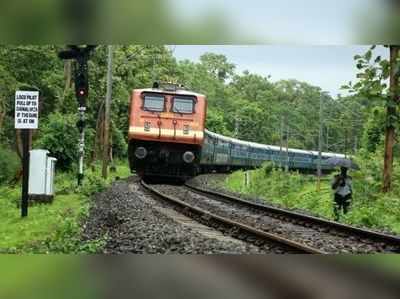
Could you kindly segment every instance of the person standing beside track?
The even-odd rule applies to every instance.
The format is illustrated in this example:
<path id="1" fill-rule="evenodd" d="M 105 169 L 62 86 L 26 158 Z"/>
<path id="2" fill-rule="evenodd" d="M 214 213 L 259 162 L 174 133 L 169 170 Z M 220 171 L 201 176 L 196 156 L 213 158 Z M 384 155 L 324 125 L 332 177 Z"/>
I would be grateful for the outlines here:
<path id="1" fill-rule="evenodd" d="M 334 176 L 331 186 L 334 191 L 334 208 L 335 220 L 338 221 L 340 216 L 340 213 L 343 209 L 343 214 L 346 214 L 348 212 L 352 199 L 352 178 L 347 175 L 347 167 L 341 167 L 341 173 Z"/>

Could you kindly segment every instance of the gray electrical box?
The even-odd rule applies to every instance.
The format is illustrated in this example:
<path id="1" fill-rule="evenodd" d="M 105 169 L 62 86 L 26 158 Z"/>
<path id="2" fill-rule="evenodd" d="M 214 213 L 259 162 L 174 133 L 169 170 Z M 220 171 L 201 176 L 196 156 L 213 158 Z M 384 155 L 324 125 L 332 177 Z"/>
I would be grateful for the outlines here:
<path id="1" fill-rule="evenodd" d="M 51 202 L 54 197 L 54 187 L 55 165 L 57 159 L 48 156 L 49 151 L 40 149 L 30 150 L 29 180 L 29 191 L 28 191 L 30 200 L 34 201 L 43 202 Z"/>

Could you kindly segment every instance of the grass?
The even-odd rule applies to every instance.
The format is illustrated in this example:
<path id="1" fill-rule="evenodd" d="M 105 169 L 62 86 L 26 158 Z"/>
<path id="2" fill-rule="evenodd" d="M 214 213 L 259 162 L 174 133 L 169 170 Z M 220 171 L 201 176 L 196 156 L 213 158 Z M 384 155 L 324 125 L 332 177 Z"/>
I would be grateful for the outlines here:
<path id="1" fill-rule="evenodd" d="M 84 198 L 79 195 L 74 194 L 57 196 L 57 198 L 52 205 L 38 205 L 29 208 L 29 217 L 22 219 L 20 216 L 20 209 L 17 209 L 10 197 L 14 195 L 19 193 L 14 190 L 7 188 L 2 188 L 0 191 L 3 198 L 4 194 L 8 197 L 0 199 L 0 216 L 2 220 L 0 223 L 0 248 L 10 251 L 14 251 L 23 247 L 32 247 L 39 241 L 49 238 L 51 239 L 56 232 L 60 230 L 67 221 L 73 221 L 77 219 L 79 215 L 87 206 Z"/>
<path id="2" fill-rule="evenodd" d="M 287 173 L 267 166 L 253 171 L 249 171 L 250 177 L 250 184 L 246 187 L 244 183 L 245 171 L 238 171 L 228 176 L 223 185 L 228 190 L 265 199 L 268 202 L 276 204 L 285 208 L 294 209 L 300 209 L 308 211 L 315 215 L 329 219 L 334 219 L 333 208 L 333 197 L 330 187 L 330 180 L 332 175 L 323 179 L 321 185 L 321 191 L 317 193 L 316 186 L 316 180 L 314 176 L 300 174 L 292 172 Z M 381 229 L 400 234 L 400 197 L 396 190 L 389 194 L 383 194 L 370 187 L 364 180 L 355 173 L 353 177 L 354 185 L 354 195 L 352 206 L 349 213 L 341 217 L 340 221 L 348 224 L 376 229 Z"/>
<path id="3" fill-rule="evenodd" d="M 0 186 L 0 252 L 13 253 L 66 253 L 89 252 L 97 252 L 104 243 L 104 239 L 91 242 L 83 243 L 80 239 L 81 226 L 80 224 L 88 214 L 90 203 L 90 198 L 93 193 L 102 191 L 114 181 L 116 177 L 125 177 L 129 176 L 129 168 L 123 164 L 117 166 L 117 172 L 111 174 L 107 180 L 103 180 L 100 175 L 100 166 L 97 164 L 94 171 L 88 170 L 82 187 L 77 188 L 74 175 L 70 173 L 63 173 L 57 174 L 55 183 L 56 195 L 54 202 L 50 204 L 35 205 L 30 207 L 28 217 L 23 219 L 20 216 L 20 209 L 16 206 L 20 199 L 20 187 Z"/>

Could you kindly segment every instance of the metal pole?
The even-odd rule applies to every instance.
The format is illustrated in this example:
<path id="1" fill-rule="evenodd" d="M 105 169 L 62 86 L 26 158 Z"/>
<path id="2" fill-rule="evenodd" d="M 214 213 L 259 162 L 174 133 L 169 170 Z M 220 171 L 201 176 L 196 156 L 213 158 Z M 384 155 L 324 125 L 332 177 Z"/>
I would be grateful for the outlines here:
<path id="1" fill-rule="evenodd" d="M 290 160 L 289 155 L 289 137 L 290 131 L 289 131 L 290 129 L 287 122 L 287 117 L 286 119 L 286 160 L 285 171 L 288 172 L 289 168 L 289 164 Z"/>
<path id="2" fill-rule="evenodd" d="M 323 136 L 322 132 L 323 128 L 323 101 L 321 96 L 320 98 L 319 117 L 319 130 L 318 149 L 318 154 L 317 173 L 317 191 L 320 192 L 321 186 L 322 165 L 322 140 Z"/>
<path id="3" fill-rule="evenodd" d="M 78 108 L 80 123 L 83 124 L 79 129 L 80 133 L 79 147 L 78 152 L 79 150 L 79 163 L 78 176 L 77 180 L 78 186 L 82 185 L 82 183 L 84 176 L 84 155 L 85 135 L 84 129 L 85 119 L 85 115 L 86 107 L 82 106 Z"/>
<path id="4" fill-rule="evenodd" d="M 30 134 L 29 129 L 22 129 L 21 131 L 23 147 L 23 171 L 22 188 L 21 209 L 21 217 L 27 217 L 28 215 L 28 202 L 29 174 L 29 141 L 30 137 L 29 136 Z"/>
<path id="5" fill-rule="evenodd" d="M 345 158 L 347 158 L 347 151 L 348 135 L 348 131 L 346 127 L 345 132 L 345 137 L 344 150 Z"/>
<path id="6" fill-rule="evenodd" d="M 284 123 L 283 116 L 281 116 L 280 133 L 280 144 L 279 161 L 279 165 L 281 169 L 282 166 L 282 156 L 283 140 L 283 129 Z"/>
<path id="7" fill-rule="evenodd" d="M 326 131 L 326 149 L 329 149 L 329 127 L 327 124 Z"/>
<path id="8" fill-rule="evenodd" d="M 239 138 L 239 130 L 240 120 L 236 114 L 235 125 L 235 133 L 234 131 L 235 138 Z"/>
<path id="9" fill-rule="evenodd" d="M 108 47 L 108 55 L 107 78 L 107 88 L 105 101 L 105 105 L 104 128 L 104 134 L 103 157 L 102 174 L 103 178 L 107 178 L 108 173 L 109 151 L 109 140 L 110 118 L 111 99 L 112 93 L 112 62 L 113 50 L 111 44 Z"/>
<path id="10" fill-rule="evenodd" d="M 358 149 L 358 137 L 359 136 L 355 135 L 354 146 L 354 154 L 356 154 Z"/>

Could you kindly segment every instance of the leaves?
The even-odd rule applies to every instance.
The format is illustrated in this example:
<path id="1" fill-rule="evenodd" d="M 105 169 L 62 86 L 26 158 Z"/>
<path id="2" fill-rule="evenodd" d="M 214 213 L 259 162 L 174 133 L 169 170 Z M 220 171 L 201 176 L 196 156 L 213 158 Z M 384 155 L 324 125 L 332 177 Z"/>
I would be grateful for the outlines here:
<path id="1" fill-rule="evenodd" d="M 372 51 L 370 50 L 368 50 L 364 56 L 364 57 L 368 63 L 371 59 L 372 57 Z"/>

